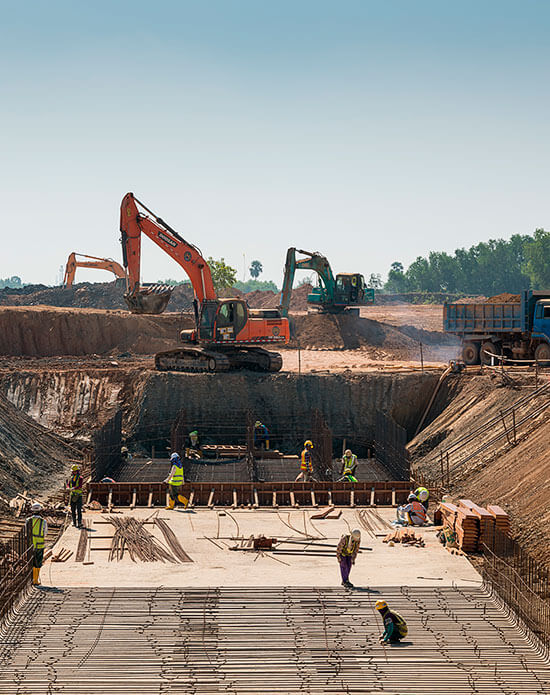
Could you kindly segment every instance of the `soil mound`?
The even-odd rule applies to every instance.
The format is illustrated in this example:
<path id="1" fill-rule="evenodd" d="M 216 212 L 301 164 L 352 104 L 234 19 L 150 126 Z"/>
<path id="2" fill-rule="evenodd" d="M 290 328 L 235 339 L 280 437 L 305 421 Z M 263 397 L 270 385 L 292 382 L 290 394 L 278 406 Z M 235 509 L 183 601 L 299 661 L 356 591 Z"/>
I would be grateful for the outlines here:
<path id="1" fill-rule="evenodd" d="M 91 355 L 116 355 L 126 352 L 149 355 L 159 351 L 170 349 L 178 344 L 180 331 L 193 325 L 191 317 L 173 313 L 156 316 L 135 315 L 125 311 L 109 311 L 44 307 L 1 307 L 0 312 L 0 354 L 14 356 Z"/>
<path id="2" fill-rule="evenodd" d="M 490 304 L 507 303 L 519 303 L 521 299 L 519 295 L 507 293 L 502 293 L 486 299 L 486 303 Z"/>
<path id="3" fill-rule="evenodd" d="M 43 306 L 106 309 L 127 309 L 123 296 L 125 288 L 115 282 L 109 283 L 79 283 L 70 288 L 56 287 L 47 287 L 43 285 L 31 285 L 18 289 L 7 288 L 0 290 L 0 306 Z M 276 292 L 259 290 L 245 294 L 234 288 L 230 288 L 219 293 L 223 297 L 244 297 L 252 308 L 274 308 L 278 306 L 280 294 Z M 175 286 L 167 308 L 171 312 L 191 312 L 193 308 L 193 291 L 191 286 L 187 284 Z M 306 298 L 311 289 L 311 285 L 302 285 L 292 292 L 290 310 L 301 311 L 307 310 Z"/>
<path id="4" fill-rule="evenodd" d="M 57 477 L 67 470 L 69 460 L 75 456 L 75 451 L 60 439 L 49 432 L 11 404 L 4 396 L 0 395 L 0 489 L 3 496 L 10 497 L 25 490 L 43 493 L 54 486 L 53 476 Z"/>

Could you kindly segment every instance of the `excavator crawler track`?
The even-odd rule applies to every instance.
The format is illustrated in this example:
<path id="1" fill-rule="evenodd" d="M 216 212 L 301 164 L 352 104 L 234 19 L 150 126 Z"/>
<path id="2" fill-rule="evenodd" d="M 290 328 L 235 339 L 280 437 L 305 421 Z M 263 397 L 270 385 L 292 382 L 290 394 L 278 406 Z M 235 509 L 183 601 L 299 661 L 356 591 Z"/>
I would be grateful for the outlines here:
<path id="1" fill-rule="evenodd" d="M 155 357 L 155 365 L 158 371 L 203 372 L 217 373 L 247 369 L 252 371 L 272 373 L 280 371 L 282 367 L 282 358 L 280 354 L 257 347 L 248 347 L 223 351 L 212 350 L 198 346 L 196 347 L 187 347 L 159 353 Z"/>

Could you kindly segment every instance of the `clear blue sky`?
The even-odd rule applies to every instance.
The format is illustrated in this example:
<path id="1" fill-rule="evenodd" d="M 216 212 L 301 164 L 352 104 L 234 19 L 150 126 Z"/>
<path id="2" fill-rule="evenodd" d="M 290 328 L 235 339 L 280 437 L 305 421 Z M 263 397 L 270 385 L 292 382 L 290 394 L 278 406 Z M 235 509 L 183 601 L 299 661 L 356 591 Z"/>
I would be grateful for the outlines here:
<path id="1" fill-rule="evenodd" d="M 263 261 L 265 278 L 280 283 L 286 247 L 293 245 L 327 254 L 335 271 L 386 272 L 394 259 L 407 264 L 432 250 L 450 250 L 486 239 L 550 228 L 549 59 L 550 2 L 541 1 L 341 0 L 174 0 L 10 2 L 1 1 L 0 80 L 2 87 L 1 167 L 2 237 L 0 277 L 17 274 L 25 281 L 53 283 L 70 250 L 120 259 L 118 220 L 120 200 L 130 190 L 208 255 L 223 257 L 242 272 L 243 258 Z M 149 241 L 144 246 L 144 280 L 183 276 L 183 272 Z M 111 279 L 107 273 L 82 271 L 78 278 L 96 281 Z"/>

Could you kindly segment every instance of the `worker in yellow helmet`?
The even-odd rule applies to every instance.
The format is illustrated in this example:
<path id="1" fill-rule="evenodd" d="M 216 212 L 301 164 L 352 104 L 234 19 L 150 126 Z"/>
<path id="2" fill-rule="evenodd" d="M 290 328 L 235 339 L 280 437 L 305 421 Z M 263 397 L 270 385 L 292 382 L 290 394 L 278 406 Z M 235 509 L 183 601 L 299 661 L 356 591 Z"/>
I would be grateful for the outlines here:
<path id="1" fill-rule="evenodd" d="M 408 627 L 403 617 L 395 611 L 391 611 L 385 601 L 380 600 L 376 602 L 375 607 L 379 612 L 384 622 L 384 632 L 379 638 L 380 642 L 385 643 L 399 643 L 408 633 Z"/>
<path id="2" fill-rule="evenodd" d="M 71 510 L 73 527 L 82 528 L 82 515 L 83 493 L 83 482 L 79 464 L 74 464 L 71 469 L 71 475 L 67 482 L 66 486 L 69 492 L 69 501 Z"/>
<path id="3" fill-rule="evenodd" d="M 353 588 L 353 584 L 349 580 L 351 568 L 354 563 L 360 548 L 361 534 L 359 530 L 355 529 L 350 534 L 346 534 L 342 536 L 337 547 L 336 554 L 340 567 L 342 581 L 342 585 L 347 588 Z"/>
<path id="4" fill-rule="evenodd" d="M 312 479 L 313 467 L 313 461 L 312 456 L 313 444 L 311 440 L 306 440 L 304 443 L 304 448 L 301 454 L 301 461 L 300 472 L 294 482 L 302 481 L 307 482 Z"/>
<path id="5" fill-rule="evenodd" d="M 184 474 L 183 463 L 178 453 L 174 452 L 170 456 L 171 466 L 169 476 L 164 482 L 168 484 L 168 490 L 170 499 L 166 509 L 173 509 L 178 501 L 185 507 L 187 507 L 189 502 L 187 498 L 183 496 L 182 492 L 184 481 Z"/>
<path id="6" fill-rule="evenodd" d="M 41 516 L 42 506 L 40 503 L 34 503 L 31 507 L 33 515 L 26 519 L 26 526 L 28 537 L 33 549 L 33 585 L 40 585 L 39 575 L 43 562 L 45 539 L 47 531 L 47 521 Z"/>
<path id="7" fill-rule="evenodd" d="M 342 465 L 341 476 L 340 480 L 350 482 L 357 482 L 357 478 L 355 476 L 357 465 L 357 457 L 350 449 L 346 449 L 342 458 Z"/>

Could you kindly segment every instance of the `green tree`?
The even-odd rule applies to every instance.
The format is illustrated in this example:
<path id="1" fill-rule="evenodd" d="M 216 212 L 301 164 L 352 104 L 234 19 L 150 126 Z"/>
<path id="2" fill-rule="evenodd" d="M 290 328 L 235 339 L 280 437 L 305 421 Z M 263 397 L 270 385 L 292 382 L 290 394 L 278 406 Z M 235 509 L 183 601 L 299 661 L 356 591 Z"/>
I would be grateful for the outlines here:
<path id="1" fill-rule="evenodd" d="M 218 292 L 223 289 L 233 287 L 236 281 L 237 271 L 233 268 L 225 263 L 224 258 L 221 258 L 219 261 L 215 260 L 210 256 L 207 261 L 211 271 L 213 283 L 215 288 Z"/>
<path id="2" fill-rule="evenodd" d="M 390 270 L 388 273 L 388 279 L 385 286 L 385 291 L 392 293 L 402 293 L 408 291 L 408 282 L 404 272 L 404 268 L 402 263 L 396 261 L 391 264 Z"/>
<path id="3" fill-rule="evenodd" d="M 249 270 L 250 274 L 252 278 L 257 279 L 261 273 L 262 273 L 263 269 L 262 263 L 258 260 L 253 260 L 251 263 Z"/>
<path id="4" fill-rule="evenodd" d="M 525 269 L 534 289 L 545 289 L 550 287 L 550 233 L 545 231 L 542 227 L 535 230 L 535 231 L 530 243 L 525 246 Z"/>

